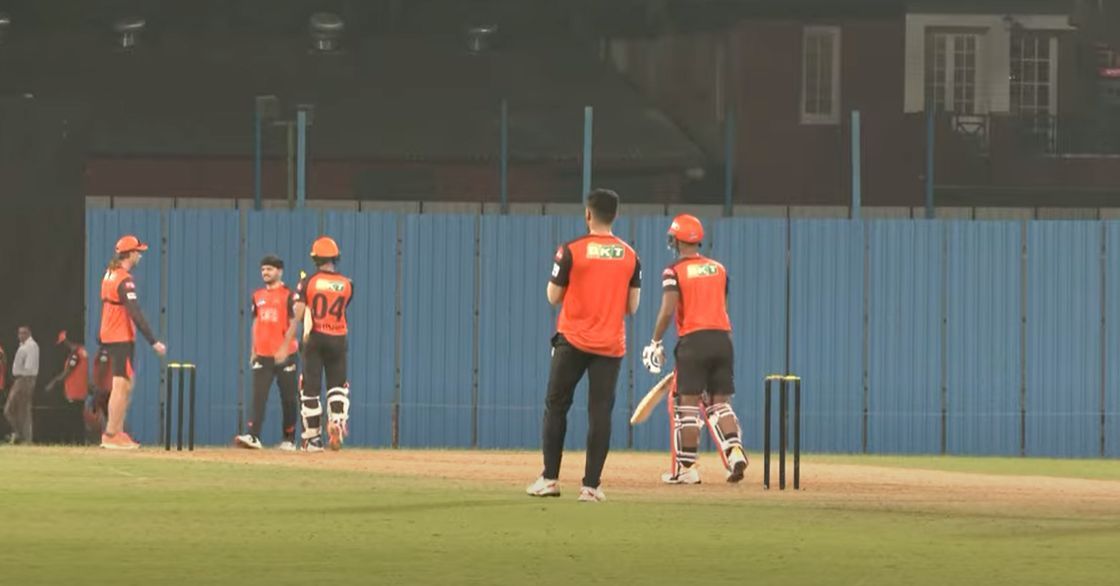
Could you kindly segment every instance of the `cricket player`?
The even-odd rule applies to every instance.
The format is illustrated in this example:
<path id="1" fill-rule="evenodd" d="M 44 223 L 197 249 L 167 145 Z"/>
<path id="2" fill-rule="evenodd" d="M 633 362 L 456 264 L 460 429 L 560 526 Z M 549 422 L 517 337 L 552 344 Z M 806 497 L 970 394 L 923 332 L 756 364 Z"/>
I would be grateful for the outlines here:
<path id="1" fill-rule="evenodd" d="M 552 354 L 543 425 L 543 449 L 544 469 L 541 475 L 526 491 L 530 496 L 553 497 L 561 495 L 558 482 L 567 423 L 567 414 L 572 404 L 575 388 L 586 371 L 589 377 L 588 428 L 585 471 L 578 500 L 586 502 L 604 501 L 606 497 L 600 487 L 601 475 L 608 453 L 611 434 L 611 413 L 615 399 L 615 389 L 626 346 L 624 317 L 638 311 L 641 271 L 639 257 L 627 243 L 613 235 L 611 227 L 617 215 L 620 197 L 611 190 L 596 189 L 587 196 L 585 216 L 589 234 L 558 247 L 546 293 L 550 304 L 561 306 L 556 333 L 552 340 Z"/>
<path id="2" fill-rule="evenodd" d="M 253 395 L 252 411 L 248 424 L 248 433 L 235 437 L 238 445 L 251 449 L 263 449 L 260 436 L 265 418 L 265 411 L 272 382 L 275 378 L 280 393 L 282 413 L 282 440 L 278 449 L 285 451 L 296 451 L 295 431 L 298 406 L 296 353 L 299 347 L 293 338 L 287 345 L 288 359 L 278 363 L 275 358 L 286 338 L 287 331 L 292 327 L 295 316 L 294 302 L 295 294 L 282 282 L 284 261 L 275 255 L 267 255 L 260 262 L 261 276 L 264 286 L 253 293 L 251 300 L 251 309 L 253 317 L 251 366 Z"/>
<path id="3" fill-rule="evenodd" d="M 348 330 L 346 313 L 353 296 L 353 285 L 350 279 L 337 272 L 336 267 L 340 260 L 340 252 L 337 243 L 331 237 L 323 236 L 314 241 L 311 250 L 311 257 L 318 270 L 301 280 L 293 296 L 294 318 L 275 357 L 276 365 L 287 362 L 295 337 L 297 324 L 302 323 L 306 312 L 310 312 L 311 329 L 304 348 L 304 373 L 301 386 L 301 408 L 303 449 L 310 452 L 323 452 L 321 387 L 325 371 L 327 389 L 326 400 L 329 412 L 327 429 L 329 446 L 332 450 L 339 450 L 348 432 L 349 388 L 347 377 Z"/>
<path id="4" fill-rule="evenodd" d="M 112 371 L 112 386 L 108 406 L 108 415 L 105 431 L 102 435 L 101 447 L 106 449 L 127 450 L 136 449 L 140 446 L 123 430 L 132 393 L 135 332 L 137 328 L 160 357 L 166 354 L 166 346 L 156 339 L 139 306 L 137 288 L 130 271 L 141 261 L 142 253 L 149 248 L 135 236 L 127 235 L 119 239 L 115 247 L 115 257 L 111 260 L 101 283 L 102 310 L 99 337 L 99 344 L 109 357 Z"/>
<path id="5" fill-rule="evenodd" d="M 702 223 L 692 215 L 682 214 L 673 219 L 668 232 L 669 247 L 677 252 L 677 259 L 662 272 L 663 295 L 651 342 L 643 351 L 643 364 L 653 373 L 659 373 L 664 360 L 662 338 L 675 314 L 678 337 L 675 352 L 676 392 L 669 398 L 673 416 L 672 465 L 671 471 L 661 477 L 668 484 L 700 484 L 700 475 L 696 464 L 702 418 L 706 419 L 718 443 L 728 471 L 727 482 L 738 482 L 743 479 L 748 462 L 741 440 L 741 428 L 730 403 L 734 390 L 733 347 L 726 301 L 729 290 L 728 275 L 723 265 L 699 253 L 704 234 Z M 702 411 L 702 397 L 706 394 L 710 399 Z"/>

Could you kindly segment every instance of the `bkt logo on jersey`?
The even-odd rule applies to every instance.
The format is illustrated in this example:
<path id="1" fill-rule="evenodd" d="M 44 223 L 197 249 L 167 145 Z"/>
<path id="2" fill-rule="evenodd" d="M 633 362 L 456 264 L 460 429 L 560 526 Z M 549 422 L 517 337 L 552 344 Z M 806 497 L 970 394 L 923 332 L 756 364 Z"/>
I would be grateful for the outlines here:
<path id="1" fill-rule="evenodd" d="M 323 291 L 341 292 L 345 290 L 345 284 L 340 281 L 321 279 L 316 282 L 316 290 Z"/>
<path id="2" fill-rule="evenodd" d="M 694 264 L 688 266 L 687 273 L 689 278 L 708 277 L 717 275 L 719 271 L 717 265 L 710 263 L 703 264 Z"/>
<path id="3" fill-rule="evenodd" d="M 587 258 L 605 260 L 618 260 L 623 259 L 625 255 L 625 251 L 624 247 L 618 244 L 608 244 L 590 243 L 587 248 Z"/>

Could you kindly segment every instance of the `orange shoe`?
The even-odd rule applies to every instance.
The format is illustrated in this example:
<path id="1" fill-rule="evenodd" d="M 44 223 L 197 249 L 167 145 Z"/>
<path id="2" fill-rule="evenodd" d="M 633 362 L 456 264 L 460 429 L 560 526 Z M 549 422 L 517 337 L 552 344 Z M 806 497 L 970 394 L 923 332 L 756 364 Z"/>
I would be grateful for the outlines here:
<path id="1" fill-rule="evenodd" d="M 127 433 L 123 431 L 114 435 L 102 434 L 100 447 L 105 449 L 118 450 L 134 450 L 139 448 L 140 444 L 134 441 Z"/>
<path id="2" fill-rule="evenodd" d="M 344 423 L 333 421 L 328 424 L 328 447 L 333 451 L 338 451 L 341 449 L 345 432 Z"/>

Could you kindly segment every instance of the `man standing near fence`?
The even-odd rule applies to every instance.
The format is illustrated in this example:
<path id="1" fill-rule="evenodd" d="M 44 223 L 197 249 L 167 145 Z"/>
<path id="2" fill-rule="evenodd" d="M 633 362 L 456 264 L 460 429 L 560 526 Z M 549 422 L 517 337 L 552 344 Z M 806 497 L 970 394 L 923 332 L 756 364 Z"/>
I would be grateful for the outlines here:
<path id="1" fill-rule="evenodd" d="M 683 214 L 674 218 L 668 231 L 669 245 L 679 257 L 662 272 L 663 297 L 650 344 L 643 351 L 643 363 L 651 372 L 659 373 L 663 359 L 662 338 L 675 314 L 679 340 L 675 350 L 676 392 L 669 398 L 673 429 L 671 437 L 672 469 L 661 477 L 668 484 L 700 484 L 700 478 L 696 463 L 702 422 L 705 418 L 713 431 L 728 470 L 727 482 L 738 482 L 743 479 L 748 463 L 741 441 L 741 428 L 730 403 L 734 390 L 734 355 L 726 299 L 730 288 L 727 273 L 723 265 L 699 253 L 704 234 L 701 222 L 692 215 Z M 700 400 L 705 393 L 711 398 L 703 413 Z"/>
<path id="2" fill-rule="evenodd" d="M 544 467 L 542 474 L 526 491 L 530 496 L 552 497 L 561 495 L 558 482 L 567 423 L 567 414 L 572 404 L 575 388 L 586 372 L 589 378 L 588 429 L 585 470 L 579 500 L 586 502 L 604 501 L 606 497 L 600 487 L 602 471 L 608 454 L 611 434 L 611 414 L 615 398 L 615 388 L 625 350 L 625 315 L 636 312 L 639 304 L 641 271 L 639 258 L 631 247 L 612 233 L 612 225 L 618 213 L 619 197 L 612 190 L 596 189 L 587 196 L 585 218 L 590 233 L 557 248 L 547 293 L 550 304 L 561 306 L 556 333 L 552 341 L 552 354 L 542 434 Z"/>
<path id="3" fill-rule="evenodd" d="M 135 330 L 139 330 L 158 355 L 164 356 L 167 348 L 156 339 L 139 306 L 137 287 L 130 271 L 140 262 L 142 254 L 149 247 L 134 236 L 126 235 L 119 239 L 115 247 L 115 254 L 108 266 L 101 283 L 102 313 L 99 334 L 99 342 L 103 350 L 108 354 L 112 371 L 112 386 L 108 404 L 108 416 L 100 447 L 107 449 L 127 450 L 140 448 L 138 444 L 123 430 L 133 387 Z"/>
<path id="4" fill-rule="evenodd" d="M 295 355 L 298 349 L 295 339 L 288 341 L 287 351 L 290 355 L 284 362 L 277 362 L 275 358 L 285 340 L 286 333 L 294 324 L 294 294 L 282 281 L 284 265 L 283 260 L 272 254 L 261 259 L 260 267 L 262 280 L 265 286 L 254 292 L 251 301 L 251 309 L 253 317 L 251 360 L 253 399 L 251 416 L 248 422 L 248 433 L 236 437 L 236 442 L 242 447 L 260 450 L 263 446 L 260 439 L 270 389 L 275 378 L 280 393 L 282 413 L 282 441 L 278 448 L 285 451 L 296 451 L 295 430 L 298 404 L 297 395 L 297 367 Z"/>
<path id="5" fill-rule="evenodd" d="M 308 452 L 319 452 L 323 451 L 321 390 L 324 374 L 327 386 L 326 402 L 329 411 L 327 430 L 329 448 L 339 450 L 348 433 L 349 387 L 347 378 L 348 328 L 346 313 L 353 296 L 353 285 L 350 279 L 337 272 L 336 267 L 340 260 L 340 250 L 333 238 L 322 236 L 314 242 L 311 249 L 311 257 L 318 270 L 301 280 L 293 297 L 294 317 L 275 357 L 276 364 L 282 364 L 287 360 L 294 342 L 297 324 L 302 323 L 306 312 L 310 312 L 311 330 L 304 347 L 304 369 L 300 393 L 303 447 Z"/>
<path id="6" fill-rule="evenodd" d="M 39 347 L 28 326 L 21 326 L 18 330 L 19 346 L 15 354 L 12 367 L 13 383 L 4 407 L 4 415 L 12 429 L 11 443 L 31 444 L 33 436 L 32 404 L 35 386 L 39 370 Z"/>

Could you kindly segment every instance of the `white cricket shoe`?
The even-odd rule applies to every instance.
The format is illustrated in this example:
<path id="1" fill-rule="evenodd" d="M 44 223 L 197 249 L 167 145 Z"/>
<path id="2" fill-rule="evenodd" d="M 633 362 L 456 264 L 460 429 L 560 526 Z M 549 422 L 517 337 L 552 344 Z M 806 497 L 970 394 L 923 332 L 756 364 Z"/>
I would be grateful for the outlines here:
<path id="1" fill-rule="evenodd" d="M 581 502 L 602 502 L 607 500 L 605 494 L 601 489 L 584 486 L 581 489 L 578 499 Z"/>
<path id="2" fill-rule="evenodd" d="M 749 463 L 745 452 L 740 446 L 734 446 L 728 456 L 728 463 L 730 471 L 726 480 L 730 483 L 736 483 L 742 481 Z"/>
<path id="3" fill-rule="evenodd" d="M 235 437 L 235 440 L 238 446 L 248 449 L 259 450 L 263 447 L 259 439 L 251 434 L 243 434 Z"/>
<path id="4" fill-rule="evenodd" d="M 322 440 L 319 435 L 308 440 L 304 440 L 303 445 L 303 450 L 308 453 L 318 453 L 324 451 Z"/>
<path id="5" fill-rule="evenodd" d="M 662 482 L 668 484 L 673 484 L 696 485 L 701 484 L 701 477 L 697 466 L 693 465 L 692 467 L 686 468 L 676 474 L 668 473 L 663 473 L 661 477 Z"/>
<path id="6" fill-rule="evenodd" d="M 299 451 L 295 443 L 291 441 L 285 440 L 278 445 L 277 449 L 281 451 L 292 452 Z"/>
<path id="7" fill-rule="evenodd" d="M 560 490 L 558 484 L 558 480 L 548 479 L 541 476 L 532 484 L 528 487 L 526 491 L 529 496 L 542 497 L 560 497 Z"/>

